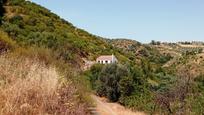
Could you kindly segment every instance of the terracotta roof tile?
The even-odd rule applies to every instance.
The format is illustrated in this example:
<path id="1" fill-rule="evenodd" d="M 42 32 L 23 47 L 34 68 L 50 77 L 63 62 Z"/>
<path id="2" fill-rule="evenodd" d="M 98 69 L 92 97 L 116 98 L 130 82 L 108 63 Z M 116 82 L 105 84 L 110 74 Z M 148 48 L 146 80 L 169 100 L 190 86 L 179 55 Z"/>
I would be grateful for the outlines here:
<path id="1" fill-rule="evenodd" d="M 101 56 L 96 59 L 98 60 L 112 60 L 112 55 L 103 55 L 105 56 Z"/>

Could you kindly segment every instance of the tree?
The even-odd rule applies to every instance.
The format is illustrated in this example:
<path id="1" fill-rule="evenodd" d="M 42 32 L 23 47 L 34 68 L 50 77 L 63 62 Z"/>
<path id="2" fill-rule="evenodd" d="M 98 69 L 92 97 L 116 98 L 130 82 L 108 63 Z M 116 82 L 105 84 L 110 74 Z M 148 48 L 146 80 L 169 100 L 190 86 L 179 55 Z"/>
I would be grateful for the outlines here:
<path id="1" fill-rule="evenodd" d="M 98 87 L 97 93 L 101 95 L 102 93 L 106 93 L 105 95 L 109 100 L 114 102 L 118 100 L 121 94 L 120 87 L 119 83 L 122 78 L 126 76 L 128 76 L 128 69 L 124 66 L 115 64 L 112 64 L 108 65 L 104 66 L 104 67 L 101 72 L 99 76 L 99 81 L 100 87 Z M 105 92 L 104 90 L 105 87 Z"/>
<path id="2" fill-rule="evenodd" d="M 18 5 L 25 2 L 25 0 L 9 0 L 9 4 L 14 5 Z"/>
<path id="3" fill-rule="evenodd" d="M 0 0 L 0 24 L 2 19 L 2 18 L 5 12 L 5 10 L 3 6 L 4 4 L 7 0 Z"/>
<path id="4" fill-rule="evenodd" d="M 198 53 L 202 53 L 203 51 L 202 47 L 201 49 L 200 47 L 198 50 Z"/>
<path id="5" fill-rule="evenodd" d="M 159 41 L 152 40 L 150 44 L 153 45 L 160 45 L 162 43 Z"/>
<path id="6" fill-rule="evenodd" d="M 121 94 L 121 96 L 130 96 L 131 94 L 134 90 L 133 78 L 129 76 L 126 76 L 120 79 L 122 80 L 119 81 L 119 85 Z"/>
<path id="7" fill-rule="evenodd" d="M 162 109 L 166 109 L 171 114 L 178 114 L 185 115 L 186 113 L 186 108 L 185 108 L 187 104 L 186 98 L 187 99 L 190 93 L 192 88 L 191 88 L 193 84 L 192 83 L 192 73 L 189 72 L 187 68 L 186 68 L 182 70 L 181 70 L 179 74 L 178 80 L 175 83 L 173 87 L 169 90 L 165 92 L 156 93 L 155 98 L 155 103 L 161 107 Z"/>
<path id="8" fill-rule="evenodd" d="M 150 44 L 152 45 L 156 45 L 156 41 L 154 40 L 152 40 Z"/>
<path id="9" fill-rule="evenodd" d="M 103 92 L 104 88 L 101 87 L 103 86 L 99 86 L 100 84 L 99 85 L 97 81 L 99 77 L 99 75 L 101 72 L 101 70 L 103 66 L 99 64 L 95 64 L 97 65 L 93 65 L 91 68 L 89 74 L 88 72 L 88 77 L 91 84 L 92 89 L 95 89 L 93 90 L 97 89 L 97 87 L 102 89 L 98 89 L 99 91 L 97 92 Z"/>

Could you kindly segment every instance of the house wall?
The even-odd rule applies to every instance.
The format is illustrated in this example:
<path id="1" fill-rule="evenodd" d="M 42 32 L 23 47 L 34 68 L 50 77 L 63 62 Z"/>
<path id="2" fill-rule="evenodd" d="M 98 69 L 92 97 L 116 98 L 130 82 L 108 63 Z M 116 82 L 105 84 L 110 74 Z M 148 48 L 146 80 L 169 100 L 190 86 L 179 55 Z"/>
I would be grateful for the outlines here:
<path id="1" fill-rule="evenodd" d="M 102 60 L 102 63 L 105 64 L 110 64 L 111 62 L 111 60 Z"/>
<path id="2" fill-rule="evenodd" d="M 96 62 L 102 64 L 106 64 L 117 63 L 118 62 L 117 58 L 113 55 L 112 54 L 112 59 L 110 60 L 101 60 L 97 59 Z"/>
<path id="3" fill-rule="evenodd" d="M 96 62 L 102 64 L 102 62 L 103 61 L 99 60 Z"/>
<path id="4" fill-rule="evenodd" d="M 104 64 L 111 64 L 113 62 L 110 60 L 97 60 L 97 63 Z"/>
<path id="5" fill-rule="evenodd" d="M 109 60 L 108 63 L 109 65 L 111 62 L 111 60 Z"/>
<path id="6" fill-rule="evenodd" d="M 113 61 L 112 59 L 113 63 L 119 62 L 118 61 L 117 59 L 114 55 L 113 57 Z"/>

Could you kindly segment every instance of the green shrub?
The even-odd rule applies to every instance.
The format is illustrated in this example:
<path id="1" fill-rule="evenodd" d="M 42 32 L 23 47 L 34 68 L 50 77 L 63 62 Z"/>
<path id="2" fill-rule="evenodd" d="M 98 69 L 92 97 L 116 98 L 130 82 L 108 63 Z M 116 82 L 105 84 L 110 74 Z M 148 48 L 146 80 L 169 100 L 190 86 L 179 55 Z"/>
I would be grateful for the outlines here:
<path id="1" fill-rule="evenodd" d="M 192 107 L 192 114 L 198 115 L 201 114 L 199 115 L 204 114 L 204 109 L 203 111 L 204 105 L 204 93 L 201 94 L 197 95 L 196 95 L 189 99 L 191 107 Z"/>
<path id="2" fill-rule="evenodd" d="M 25 2 L 25 0 L 8 0 L 10 5 L 19 5 Z"/>
<path id="3" fill-rule="evenodd" d="M 116 101 L 117 101 L 121 94 L 119 86 L 119 81 L 120 81 L 122 77 L 124 77 L 128 75 L 128 71 L 127 68 L 124 67 L 120 65 L 115 64 L 112 64 L 108 65 L 104 66 L 104 67 L 101 71 L 99 78 L 99 82 L 101 82 L 102 86 L 105 86 L 105 89 L 107 94 L 105 94 L 110 100 L 115 102 Z"/>
<path id="4" fill-rule="evenodd" d="M 9 50 L 13 50 L 16 46 L 17 47 L 16 43 L 10 38 L 9 37 L 6 33 L 1 30 L 0 31 L 0 54 L 3 52 L 5 52 Z"/>
<path id="5" fill-rule="evenodd" d="M 119 82 L 119 87 L 121 95 L 122 96 L 130 96 L 131 94 L 134 90 L 134 82 L 132 76 L 131 77 L 129 76 L 124 76 L 124 78 L 123 76 Z"/>
<path id="6" fill-rule="evenodd" d="M 152 95 L 153 94 L 148 93 L 150 92 L 141 93 L 137 92 L 139 93 L 129 96 L 125 97 L 121 97 L 119 101 L 122 105 L 126 105 L 125 106 L 133 109 L 134 110 L 138 110 L 145 111 L 149 113 L 155 112 L 154 111 L 154 109 L 155 105 L 153 101 L 154 99 Z"/>

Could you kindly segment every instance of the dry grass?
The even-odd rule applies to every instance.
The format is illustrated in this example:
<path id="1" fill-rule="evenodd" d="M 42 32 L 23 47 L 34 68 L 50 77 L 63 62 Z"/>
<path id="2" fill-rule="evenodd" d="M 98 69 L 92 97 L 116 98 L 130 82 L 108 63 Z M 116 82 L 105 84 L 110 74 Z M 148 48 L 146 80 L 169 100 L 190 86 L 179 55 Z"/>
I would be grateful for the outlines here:
<path id="1" fill-rule="evenodd" d="M 77 102 L 75 97 L 76 89 L 73 85 L 69 84 L 61 84 L 58 79 L 64 76 L 60 76 L 54 67 L 48 67 L 36 60 L 37 59 L 31 60 L 20 57 L 18 59 L 10 58 L 6 56 L 1 56 L 0 59 L 0 115 L 33 115 L 56 114 L 70 115 L 79 114 L 87 114 L 84 103 L 81 104 Z"/>

